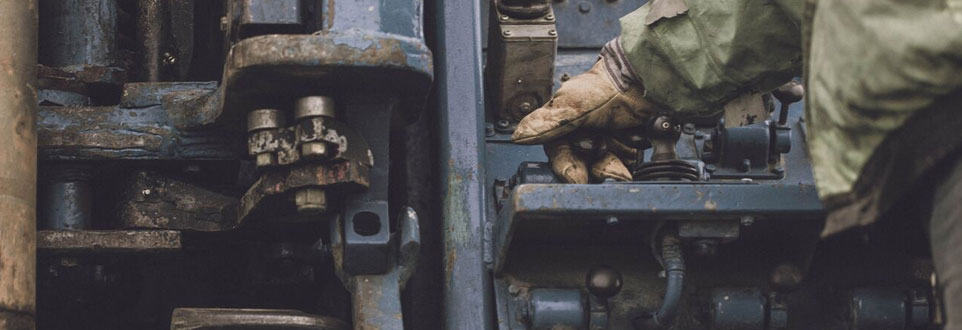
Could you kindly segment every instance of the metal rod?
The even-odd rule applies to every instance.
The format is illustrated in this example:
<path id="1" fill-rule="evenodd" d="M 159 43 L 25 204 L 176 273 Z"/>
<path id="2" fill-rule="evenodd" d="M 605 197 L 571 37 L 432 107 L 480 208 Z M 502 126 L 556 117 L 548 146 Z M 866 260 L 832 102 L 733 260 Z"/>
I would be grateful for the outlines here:
<path id="1" fill-rule="evenodd" d="M 36 269 L 36 203 L 37 141 L 35 128 L 37 105 L 36 79 L 37 75 L 37 41 L 38 27 L 37 0 L 20 0 L 16 1 L 0 1 L 0 60 L 0 222 L 0 272 L 0 328 L 9 329 L 34 328 Z"/>
<path id="2" fill-rule="evenodd" d="M 437 104 L 439 108 L 439 130 L 441 139 L 439 157 L 441 171 L 443 254 L 443 281 L 442 316 L 445 329 L 492 329 L 493 318 L 490 276 L 484 260 L 483 228 L 484 224 L 484 171 L 480 164 L 484 164 L 483 125 L 483 103 L 481 67 L 480 22 L 480 1 L 443 0 L 437 2 L 437 44 L 435 50 Z"/>

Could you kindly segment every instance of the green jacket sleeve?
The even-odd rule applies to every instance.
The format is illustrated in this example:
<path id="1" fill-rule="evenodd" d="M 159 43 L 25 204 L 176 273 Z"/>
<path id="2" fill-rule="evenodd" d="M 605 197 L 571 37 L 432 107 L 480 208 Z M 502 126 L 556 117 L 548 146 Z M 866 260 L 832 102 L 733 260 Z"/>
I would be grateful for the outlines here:
<path id="1" fill-rule="evenodd" d="M 694 115 L 711 114 L 721 110 L 723 104 L 746 92 L 753 91 L 766 92 L 801 74 L 802 64 L 801 33 L 801 17 L 802 0 L 653 0 L 621 19 L 622 30 L 620 41 L 632 70 L 644 85 L 647 99 L 673 110 Z"/>

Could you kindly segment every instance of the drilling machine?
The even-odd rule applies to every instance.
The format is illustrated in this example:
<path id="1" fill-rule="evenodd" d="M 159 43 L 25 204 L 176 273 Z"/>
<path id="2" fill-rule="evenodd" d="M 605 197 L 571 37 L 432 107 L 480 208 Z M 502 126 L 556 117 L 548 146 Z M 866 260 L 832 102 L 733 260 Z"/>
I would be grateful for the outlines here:
<path id="1" fill-rule="evenodd" d="M 618 19 L 644 4 L 645 0 L 26 0 L 0 2 L 1 59 L 0 102 L 5 142 L 0 151 L 0 213 L 0 328 L 27 329 L 937 329 L 941 315 L 924 234 L 908 229 L 877 231 L 866 229 L 820 241 L 824 209 L 817 196 L 806 151 L 801 85 L 793 82 L 771 93 L 749 93 L 709 118 L 684 118 L 667 115 L 615 134 L 620 143 L 644 151 L 628 161 L 634 179 L 628 182 L 563 183 L 553 174 L 541 147 L 517 145 L 509 140 L 518 120 L 546 102 L 563 81 L 591 67 L 604 43 L 619 34 Z M 588 155 L 613 147 L 597 133 L 580 136 L 575 146 Z"/>

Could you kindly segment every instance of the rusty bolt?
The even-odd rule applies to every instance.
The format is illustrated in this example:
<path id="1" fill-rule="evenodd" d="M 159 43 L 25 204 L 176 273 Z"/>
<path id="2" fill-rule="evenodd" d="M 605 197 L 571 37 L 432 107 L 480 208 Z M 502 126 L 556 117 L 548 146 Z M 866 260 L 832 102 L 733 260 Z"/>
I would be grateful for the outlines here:
<path id="1" fill-rule="evenodd" d="M 310 215 L 319 214 L 325 212 L 327 207 L 326 193 L 323 189 L 317 188 L 304 188 L 299 190 L 295 194 L 295 203 L 297 210 L 297 212 L 303 215 Z"/>
<path id="2" fill-rule="evenodd" d="M 513 33 L 509 30 L 504 30 L 502 34 L 507 37 L 507 36 L 511 36 L 512 34 Z"/>
<path id="3" fill-rule="evenodd" d="M 301 156 L 307 158 L 320 158 L 324 157 L 328 154 L 327 145 L 323 142 L 318 142 L 307 142 L 301 145 Z"/>
<path id="4" fill-rule="evenodd" d="M 256 167 L 261 168 L 276 165 L 276 159 L 274 153 L 261 153 L 256 155 L 255 159 L 255 163 Z"/>
<path id="5" fill-rule="evenodd" d="M 278 128 L 284 125 L 284 117 L 280 110 L 274 109 L 258 109 L 249 112 L 247 121 L 248 127 L 248 132 L 251 132 L 264 129 Z"/>
<path id="6" fill-rule="evenodd" d="M 524 113 L 527 113 L 531 111 L 533 106 L 532 106 L 530 102 L 523 102 L 519 105 L 519 109 Z"/>
<path id="7" fill-rule="evenodd" d="M 295 118 L 299 119 L 322 116 L 329 117 L 335 117 L 335 104 L 333 98 L 325 96 L 306 96 L 308 97 L 303 97 L 297 100 L 295 106 Z"/>

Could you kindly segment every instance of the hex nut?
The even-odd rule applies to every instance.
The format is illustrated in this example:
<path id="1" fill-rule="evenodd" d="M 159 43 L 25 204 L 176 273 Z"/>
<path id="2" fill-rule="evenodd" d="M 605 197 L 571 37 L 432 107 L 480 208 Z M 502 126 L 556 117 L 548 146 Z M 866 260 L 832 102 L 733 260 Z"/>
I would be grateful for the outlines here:
<path id="1" fill-rule="evenodd" d="M 328 154 L 328 150 L 326 143 L 322 142 L 318 142 L 306 142 L 301 145 L 301 156 L 305 158 L 325 158 Z"/>
<path id="2" fill-rule="evenodd" d="M 256 155 L 255 159 L 255 163 L 256 167 L 261 168 L 276 165 L 276 156 L 272 153 L 261 153 Z"/>
<path id="3" fill-rule="evenodd" d="M 335 117 L 335 106 L 334 99 L 327 96 L 306 96 L 308 97 L 303 97 L 297 100 L 295 104 L 295 118 L 298 119 L 321 116 L 331 117 Z"/>
<path id="4" fill-rule="evenodd" d="M 305 215 L 310 215 L 319 214 L 325 212 L 327 203 L 325 190 L 318 188 L 304 188 L 295 192 L 295 203 L 298 213 Z"/>

